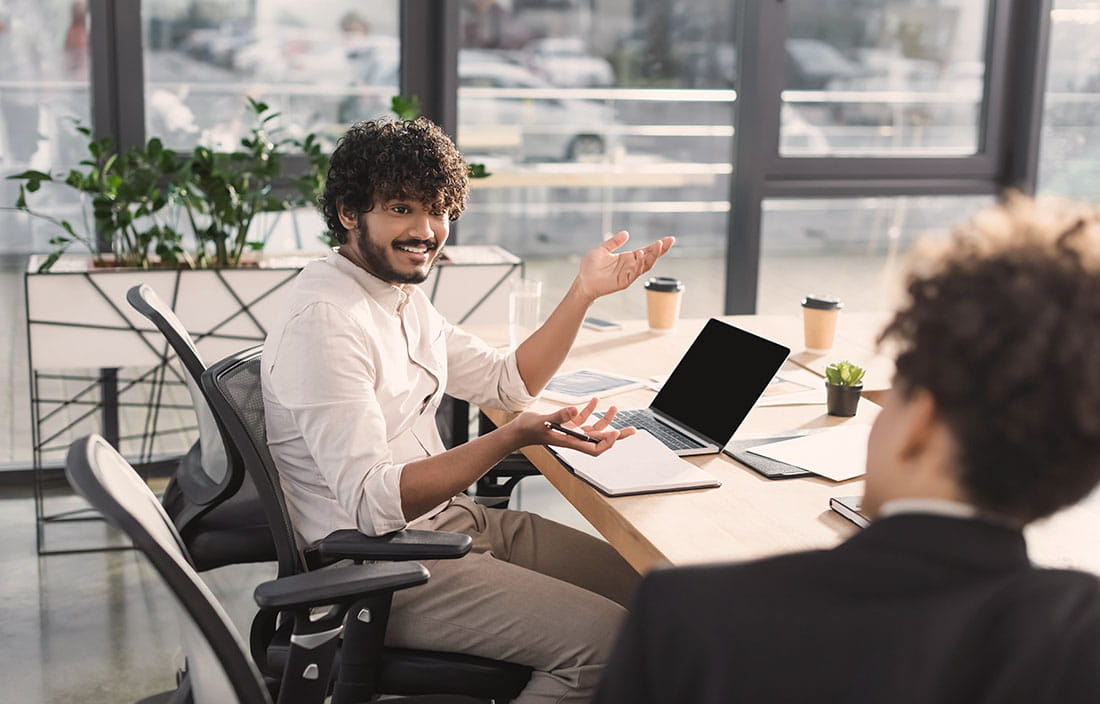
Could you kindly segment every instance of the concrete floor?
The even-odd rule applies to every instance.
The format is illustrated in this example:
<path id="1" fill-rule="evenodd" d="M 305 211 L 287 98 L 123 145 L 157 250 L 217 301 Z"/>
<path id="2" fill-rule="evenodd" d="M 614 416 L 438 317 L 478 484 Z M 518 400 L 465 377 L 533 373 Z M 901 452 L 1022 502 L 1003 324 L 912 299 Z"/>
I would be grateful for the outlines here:
<path id="1" fill-rule="evenodd" d="M 0 563 L 4 567 L 0 583 L 0 678 L 5 685 L 0 701 L 97 704 L 133 701 L 173 686 L 173 674 L 181 656 L 173 602 L 146 561 L 135 550 L 42 556 L 35 555 L 35 514 L 30 489 L 0 486 Z M 828 257 L 766 258 L 762 265 L 759 311 L 763 313 L 798 312 L 798 298 L 806 292 L 831 292 L 843 297 L 851 310 L 875 309 L 893 298 L 892 276 L 896 263 L 886 257 Z M 0 330 L 7 330 L 0 340 L 0 384 L 0 464 L 29 461 L 30 447 L 22 275 L 14 270 L 0 271 Z M 699 318 L 721 311 L 723 270 L 722 259 L 669 259 L 660 262 L 654 273 L 680 276 L 687 284 L 682 315 Z M 246 634 L 253 612 L 250 593 L 256 584 L 274 575 L 273 565 L 227 567 L 206 574 L 208 582 L 242 632 Z M 521 482 L 514 505 L 590 531 L 583 519 L 540 477 Z M 48 547 L 56 548 L 117 544 L 120 537 L 101 521 L 49 526 Z M 570 283 L 577 261 L 528 261 L 528 276 L 545 281 L 544 301 L 556 300 Z M 600 301 L 593 313 L 609 319 L 644 316 L 644 296 L 635 288 Z M 62 493 L 50 499 L 62 508 L 75 500 Z"/>

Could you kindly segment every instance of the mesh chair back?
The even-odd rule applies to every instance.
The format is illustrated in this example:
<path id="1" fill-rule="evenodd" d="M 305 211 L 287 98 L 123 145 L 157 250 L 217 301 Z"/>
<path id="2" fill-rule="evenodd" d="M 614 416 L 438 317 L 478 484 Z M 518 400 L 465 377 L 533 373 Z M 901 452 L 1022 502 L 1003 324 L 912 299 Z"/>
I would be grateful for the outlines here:
<path id="1" fill-rule="evenodd" d="M 126 461 L 100 436 L 92 435 L 74 442 L 68 453 L 66 472 L 72 486 L 108 519 L 129 535 L 135 546 L 145 554 L 181 608 L 181 628 L 188 666 L 187 675 L 196 704 L 232 702 L 247 704 L 270 704 L 270 698 L 232 623 L 190 563 L 179 534 L 151 490 Z"/>
<path id="2" fill-rule="evenodd" d="M 230 356 L 214 364 L 202 374 L 202 384 L 216 416 L 226 430 L 228 440 L 242 459 L 245 469 L 255 484 L 269 522 L 278 557 L 280 577 L 303 571 L 301 557 L 298 551 L 277 470 L 268 448 L 260 374 L 260 358 L 262 347 L 258 346 Z"/>
<path id="3" fill-rule="evenodd" d="M 232 458 L 228 456 L 221 437 L 221 433 L 200 386 L 201 374 L 206 368 L 189 333 L 172 310 L 149 285 L 143 284 L 128 289 L 126 297 L 131 306 L 152 322 L 163 335 L 187 371 L 185 379 L 198 420 L 201 456 L 201 473 L 207 481 L 191 476 L 179 478 L 187 484 L 183 487 L 189 498 L 199 504 L 204 504 L 236 491 L 239 486 L 240 477 L 229 472 Z"/>

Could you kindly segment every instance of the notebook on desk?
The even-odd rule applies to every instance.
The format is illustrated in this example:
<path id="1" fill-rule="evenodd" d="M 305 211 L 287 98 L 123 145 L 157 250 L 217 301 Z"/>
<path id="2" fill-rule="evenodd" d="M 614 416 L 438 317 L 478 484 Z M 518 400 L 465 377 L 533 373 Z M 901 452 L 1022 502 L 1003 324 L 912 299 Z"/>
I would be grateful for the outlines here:
<path id="1" fill-rule="evenodd" d="M 649 431 L 676 454 L 682 456 L 717 453 L 726 445 L 790 353 L 787 347 L 716 319 L 710 319 L 670 375 L 648 408 L 620 410 L 611 424 L 617 428 L 631 426 Z"/>
<path id="2" fill-rule="evenodd" d="M 567 448 L 551 447 L 552 452 L 577 475 L 609 497 L 720 486 L 720 482 L 707 472 L 676 456 L 664 444 L 643 429 L 636 434 L 619 441 L 610 449 L 598 456 L 592 456 Z"/>

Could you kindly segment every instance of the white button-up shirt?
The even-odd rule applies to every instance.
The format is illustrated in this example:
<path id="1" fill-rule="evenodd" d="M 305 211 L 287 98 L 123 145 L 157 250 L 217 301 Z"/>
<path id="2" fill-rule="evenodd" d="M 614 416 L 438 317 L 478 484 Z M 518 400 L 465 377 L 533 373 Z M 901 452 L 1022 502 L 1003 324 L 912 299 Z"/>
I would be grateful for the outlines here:
<path id="1" fill-rule="evenodd" d="M 514 353 L 502 353 L 446 321 L 417 286 L 391 284 L 376 278 L 334 251 L 327 258 L 309 263 L 293 283 L 286 312 L 270 331 L 263 349 L 261 374 L 269 445 L 287 501 L 290 518 L 304 546 L 340 529 L 357 529 L 371 536 L 406 528 L 398 484 L 406 463 L 445 451 L 434 417 L 444 392 L 461 399 L 518 411 L 533 402 L 519 373 Z M 447 501 L 415 520 L 438 514 Z"/>

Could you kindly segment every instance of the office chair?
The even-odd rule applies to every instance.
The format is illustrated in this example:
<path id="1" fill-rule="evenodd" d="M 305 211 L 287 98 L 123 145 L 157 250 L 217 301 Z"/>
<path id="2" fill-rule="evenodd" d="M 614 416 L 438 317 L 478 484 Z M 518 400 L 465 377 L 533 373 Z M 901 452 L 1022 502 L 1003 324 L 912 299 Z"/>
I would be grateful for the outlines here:
<path id="1" fill-rule="evenodd" d="M 187 618 L 180 619 L 187 668 L 177 690 L 142 700 L 148 702 L 193 702 L 197 704 L 268 704 L 272 701 L 264 682 L 249 658 L 232 623 L 193 567 L 177 529 L 147 485 L 119 453 L 97 434 L 78 439 L 69 449 L 65 470 L 72 487 L 128 535 L 148 559 Z M 322 704 L 326 696 L 340 627 L 348 613 L 362 614 L 370 609 L 371 625 L 379 642 L 384 634 L 389 604 L 395 591 L 425 583 L 429 572 L 415 561 L 341 567 L 266 582 L 257 587 L 253 596 L 261 607 L 286 609 L 293 614 L 294 640 L 277 701 L 298 704 Z M 419 697 L 392 701 L 410 704 L 467 704 L 476 700 L 463 697 Z M 326 612 L 314 607 L 331 606 Z"/>
<path id="2" fill-rule="evenodd" d="M 214 364 L 202 374 L 202 386 L 214 412 L 256 486 L 267 515 L 278 556 L 278 576 L 294 576 L 345 559 L 360 561 L 370 560 L 451 559 L 465 556 L 471 543 L 469 536 L 431 531 L 406 530 L 383 536 L 367 536 L 356 530 L 338 530 L 299 553 L 276 469 L 268 450 L 260 376 L 260 347 L 256 347 L 230 356 Z M 359 635 L 350 629 L 345 634 L 340 657 L 341 684 L 361 699 L 376 692 L 391 694 L 455 693 L 500 701 L 512 699 L 523 689 L 532 674 L 529 667 L 461 654 L 384 647 L 374 682 L 358 683 L 350 681 L 365 667 L 358 660 L 371 651 L 360 646 Z M 277 626 L 277 609 L 263 609 L 254 620 L 250 639 L 253 658 L 268 677 L 277 678 L 287 659 L 288 630 L 285 623 Z"/>
<path id="3" fill-rule="evenodd" d="M 148 285 L 142 284 L 127 290 L 126 298 L 132 307 L 151 321 L 163 335 L 185 368 L 187 385 L 198 420 L 200 438 L 181 460 L 163 495 L 162 503 L 188 548 L 192 561 L 202 571 L 229 564 L 274 561 L 276 554 L 266 517 L 252 481 L 242 469 L 242 463 L 231 454 L 235 451 L 222 441 L 222 433 L 201 390 L 199 377 L 206 368 L 188 332 L 168 305 Z"/>

